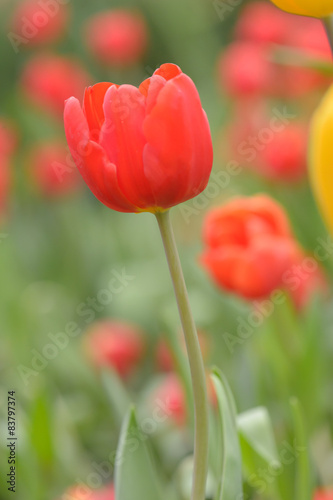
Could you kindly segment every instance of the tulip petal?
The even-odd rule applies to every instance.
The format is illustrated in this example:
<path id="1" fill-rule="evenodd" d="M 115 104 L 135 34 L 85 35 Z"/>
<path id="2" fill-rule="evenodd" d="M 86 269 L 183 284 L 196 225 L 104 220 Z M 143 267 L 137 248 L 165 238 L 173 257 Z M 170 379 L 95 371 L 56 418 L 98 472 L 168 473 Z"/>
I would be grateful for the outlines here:
<path id="1" fill-rule="evenodd" d="M 104 122 L 104 115 L 103 104 L 105 95 L 109 87 L 114 84 L 107 82 L 102 82 L 90 87 L 85 89 L 83 109 L 87 120 L 90 131 L 90 135 L 93 140 L 98 140 L 100 133 L 101 128 Z"/>
<path id="2" fill-rule="evenodd" d="M 143 209 L 156 205 L 152 192 L 145 176 L 143 164 L 143 149 L 145 144 L 145 140 L 142 129 L 145 113 L 145 98 L 137 88 L 130 85 L 123 85 L 117 89 L 113 86 L 107 92 L 105 96 L 104 105 L 105 122 L 101 131 L 100 143 L 107 153 L 109 160 L 116 165 L 119 185 L 126 198 L 137 207 Z"/>
<path id="3" fill-rule="evenodd" d="M 168 81 L 157 97 L 156 104 L 144 121 L 144 132 L 147 142 L 144 151 L 145 174 L 150 184 L 155 197 L 165 207 L 174 205 L 191 198 L 203 190 L 208 181 L 212 165 L 212 145 L 208 122 L 205 114 L 202 109 L 198 93 L 191 79 L 184 74 Z"/>
<path id="4" fill-rule="evenodd" d="M 103 149 L 95 142 L 90 140 L 88 124 L 78 100 L 74 98 L 70 98 L 65 105 L 64 119 L 66 136 L 69 147 L 74 160 L 85 182 L 96 197 L 104 204 L 112 209 L 125 212 L 132 212 L 137 210 L 131 203 L 127 201 L 120 189 L 118 184 L 115 166 L 109 162 Z"/>

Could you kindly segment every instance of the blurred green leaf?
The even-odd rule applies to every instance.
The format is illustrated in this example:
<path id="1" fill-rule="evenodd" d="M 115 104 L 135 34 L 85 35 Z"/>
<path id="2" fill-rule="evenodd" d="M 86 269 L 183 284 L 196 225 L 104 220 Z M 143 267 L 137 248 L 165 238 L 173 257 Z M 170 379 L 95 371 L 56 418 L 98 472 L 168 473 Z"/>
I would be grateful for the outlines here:
<path id="1" fill-rule="evenodd" d="M 162 500 L 163 496 L 157 473 L 153 465 L 153 461 L 150 455 L 146 442 L 147 436 L 140 431 L 137 420 L 135 410 L 131 409 L 124 420 L 116 456 L 115 478 L 116 500 L 132 500 L 136 498 L 147 500 Z"/>
<path id="2" fill-rule="evenodd" d="M 296 459 L 295 493 L 294 498 L 296 500 L 311 500 L 313 496 L 314 485 L 313 480 L 313 476 L 310 463 L 309 450 L 309 445 L 306 433 L 303 411 L 297 398 L 292 398 L 290 401 L 292 412 L 295 440 L 297 446 L 298 452 Z"/>
<path id="3" fill-rule="evenodd" d="M 216 500 L 237 500 L 243 498 L 242 471 L 242 459 L 236 424 L 236 417 L 234 413 L 235 406 L 231 392 L 225 379 L 221 372 L 215 368 L 212 373 L 212 378 L 217 396 L 220 422 L 222 431 L 221 438 L 221 446 L 223 450 L 223 458 L 219 483 L 217 491 Z"/>

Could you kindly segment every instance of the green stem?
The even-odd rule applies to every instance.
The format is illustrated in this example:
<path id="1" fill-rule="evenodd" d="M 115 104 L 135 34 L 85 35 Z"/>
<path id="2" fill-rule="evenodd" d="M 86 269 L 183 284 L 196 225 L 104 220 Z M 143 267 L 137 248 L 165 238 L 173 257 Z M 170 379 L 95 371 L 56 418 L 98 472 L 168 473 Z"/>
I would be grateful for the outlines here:
<path id="1" fill-rule="evenodd" d="M 191 310 L 184 278 L 174 236 L 170 219 L 169 211 L 156 214 L 157 219 L 162 238 L 175 293 L 179 312 L 186 343 L 190 367 L 193 391 L 195 416 L 194 470 L 193 474 L 192 493 L 191 500 L 205 500 L 205 490 L 208 465 L 208 442 L 209 436 L 208 413 L 208 404 L 205 371 L 196 329 Z"/>
<path id="2" fill-rule="evenodd" d="M 329 16 L 331 17 L 324 18 L 322 21 L 324 25 L 326 32 L 330 45 L 332 53 L 333 56 L 333 16 Z"/>

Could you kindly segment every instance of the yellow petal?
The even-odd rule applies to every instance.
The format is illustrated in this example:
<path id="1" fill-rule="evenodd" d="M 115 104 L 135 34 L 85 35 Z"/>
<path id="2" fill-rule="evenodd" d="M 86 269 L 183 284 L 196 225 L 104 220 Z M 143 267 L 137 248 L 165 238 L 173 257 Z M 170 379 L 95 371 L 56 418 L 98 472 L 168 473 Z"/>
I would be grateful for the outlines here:
<path id="1" fill-rule="evenodd" d="M 296 14 L 314 17 L 321 18 L 327 17 L 333 13 L 333 0 L 272 0 L 273 3 L 281 9 L 291 13 Z"/>
<path id="2" fill-rule="evenodd" d="M 313 190 L 319 206 L 328 227 L 333 235 L 333 85 L 324 97 L 313 117 L 311 131 L 310 156 L 310 174 Z"/>

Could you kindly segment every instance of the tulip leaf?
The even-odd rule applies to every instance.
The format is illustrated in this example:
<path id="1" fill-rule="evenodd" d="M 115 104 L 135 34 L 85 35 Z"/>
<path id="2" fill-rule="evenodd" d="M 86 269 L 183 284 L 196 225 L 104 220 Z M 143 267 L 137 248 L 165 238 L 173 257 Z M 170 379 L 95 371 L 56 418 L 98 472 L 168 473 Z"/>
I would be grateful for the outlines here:
<path id="1" fill-rule="evenodd" d="M 313 497 L 313 477 L 311 471 L 310 459 L 308 450 L 309 446 L 306 434 L 303 412 L 299 402 L 296 398 L 292 398 L 290 401 L 292 412 L 294 428 L 295 440 L 298 451 L 296 459 L 295 493 L 294 498 L 297 500 L 311 500 Z"/>
<path id="2" fill-rule="evenodd" d="M 151 457 L 147 444 L 147 437 L 140 429 L 138 425 L 135 409 L 133 407 L 125 417 L 122 428 L 117 451 L 115 471 L 115 482 L 116 500 L 131 500 L 136 499 L 153 500 L 162 500 L 162 493 L 157 472 L 154 466 L 154 462 Z"/>
<path id="3" fill-rule="evenodd" d="M 221 435 L 222 461 L 220 474 L 219 474 L 216 500 L 237 500 L 243 498 L 242 469 L 242 462 L 240 446 L 237 432 L 236 417 L 234 412 L 235 406 L 231 392 L 227 383 L 223 375 L 219 370 L 215 368 L 212 373 L 212 379 L 217 396 L 219 417 L 219 422 L 221 430 Z"/>
<path id="4" fill-rule="evenodd" d="M 279 457 L 274 435 L 273 428 L 270 417 L 266 408 L 262 407 L 258 407 L 250 410 L 238 415 L 237 420 L 237 425 L 239 433 L 242 439 L 245 440 L 252 450 L 266 462 L 271 464 L 275 463 L 279 466 Z"/>

